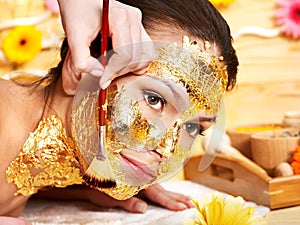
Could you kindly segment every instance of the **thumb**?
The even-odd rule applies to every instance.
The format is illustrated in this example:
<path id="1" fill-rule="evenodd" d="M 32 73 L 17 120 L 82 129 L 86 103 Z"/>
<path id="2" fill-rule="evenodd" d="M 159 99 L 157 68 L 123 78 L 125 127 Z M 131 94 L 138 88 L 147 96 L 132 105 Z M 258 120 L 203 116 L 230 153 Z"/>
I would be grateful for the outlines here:
<path id="1" fill-rule="evenodd" d="M 71 56 L 71 64 L 72 70 L 76 73 L 91 73 L 92 71 L 99 76 L 102 75 L 103 69 L 104 69 L 100 62 L 95 58 L 91 56 L 90 48 L 88 42 L 89 41 L 80 40 L 82 41 L 75 39 L 77 38 L 73 38 L 73 39 L 69 41 L 69 39 L 68 39 Z"/>
<path id="2" fill-rule="evenodd" d="M 95 58 L 90 55 L 90 50 L 88 46 L 81 43 L 82 44 L 78 44 L 75 48 L 71 49 L 70 48 L 72 62 L 72 66 L 73 70 L 77 73 L 90 73 L 95 76 L 101 76 L 103 72 L 104 68 L 100 62 Z"/>

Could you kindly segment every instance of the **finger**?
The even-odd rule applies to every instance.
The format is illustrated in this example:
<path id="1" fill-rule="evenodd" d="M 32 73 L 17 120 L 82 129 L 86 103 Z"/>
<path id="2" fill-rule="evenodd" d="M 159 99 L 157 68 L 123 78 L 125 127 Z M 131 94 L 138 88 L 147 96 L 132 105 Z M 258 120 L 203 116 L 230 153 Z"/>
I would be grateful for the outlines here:
<path id="1" fill-rule="evenodd" d="M 92 57 L 91 57 L 89 48 L 91 41 L 87 39 L 85 41 L 84 39 L 78 40 L 77 38 L 73 38 L 70 42 L 68 38 L 68 40 L 71 53 L 72 61 L 74 69 L 74 71 L 81 73 L 84 72 L 88 72 L 87 69 L 91 67 L 96 67 L 93 69 L 97 69 L 101 70 L 101 68 L 98 63 L 97 65 L 96 63 L 97 59 Z"/>
<path id="2" fill-rule="evenodd" d="M 160 192 L 161 193 L 157 193 L 153 200 L 162 206 L 163 206 L 168 209 L 176 211 L 186 210 L 184 209 L 190 208 L 184 203 L 186 202 L 182 202 L 181 198 L 179 198 L 184 196 L 176 196 L 175 198 L 169 194 L 164 194 Z"/>
<path id="3" fill-rule="evenodd" d="M 102 75 L 100 79 L 100 86 L 104 89 L 106 85 L 105 84 L 110 81 L 114 79 L 116 77 L 116 73 L 126 66 L 130 63 L 130 57 L 125 55 L 129 53 L 125 51 L 123 52 L 119 51 L 113 54 L 110 59 L 108 63 L 105 67 Z M 123 47 L 121 48 L 126 48 L 124 47 Z"/>
<path id="4" fill-rule="evenodd" d="M 134 197 L 131 198 L 127 200 L 124 200 L 119 202 L 119 206 L 126 210 L 130 212 L 137 213 L 143 213 L 147 210 L 147 206 L 148 206 L 146 202 L 138 198 Z"/>
<path id="5" fill-rule="evenodd" d="M 171 210 L 178 211 L 193 207 L 193 206 L 190 201 L 191 201 L 191 198 L 187 196 L 178 193 L 172 192 L 166 190 L 162 187 L 157 184 L 152 186 L 148 189 L 144 191 L 144 196 L 152 201 L 157 203 Z"/>
<path id="6" fill-rule="evenodd" d="M 89 1 L 87 5 L 84 1 L 61 0 L 59 2 L 62 20 L 62 24 L 67 36 L 68 42 L 71 52 L 72 60 L 74 71 L 79 72 L 86 72 L 85 70 L 89 64 L 85 61 L 89 59 L 90 55 L 89 47 L 91 43 L 95 38 L 99 32 L 101 27 L 101 9 L 102 5 L 100 1 Z"/>
<path id="7" fill-rule="evenodd" d="M 155 48 L 153 43 L 151 39 L 146 32 L 141 23 L 138 28 L 135 26 L 131 26 L 130 31 L 131 38 L 129 38 L 133 44 L 126 46 L 126 51 L 129 63 L 125 65 L 119 71 L 115 71 L 112 78 L 125 74 L 129 72 L 132 72 L 139 75 L 145 73 L 147 67 L 151 61 L 155 58 L 156 54 Z M 124 57 L 123 53 L 124 51 L 120 50 L 119 57 Z M 133 18 L 131 23 L 134 23 Z M 118 42 L 117 45 L 121 45 Z M 117 61 L 117 55 L 115 59 Z M 118 49 L 115 50 L 118 52 Z"/>
<path id="8" fill-rule="evenodd" d="M 103 65 L 101 64 L 99 60 L 93 57 L 90 57 L 86 60 L 87 64 L 86 68 L 84 72 L 92 74 L 94 76 L 98 77 L 102 76 L 104 69 Z"/>
<path id="9" fill-rule="evenodd" d="M 124 6 L 124 5 L 119 8 L 117 13 L 111 13 L 114 15 L 118 15 L 119 17 L 116 21 L 110 24 L 110 28 L 115 54 L 111 57 L 109 62 L 107 66 L 104 71 L 103 75 L 100 81 L 100 86 L 103 87 L 106 82 L 129 72 L 133 72 L 137 74 L 141 74 L 145 73 L 147 65 L 153 60 L 155 53 L 155 49 L 150 37 L 148 35 L 142 25 L 141 22 L 142 15 L 139 9 L 129 6 Z M 143 42 L 148 42 L 146 44 Z"/>
<path id="10" fill-rule="evenodd" d="M 169 198 L 179 203 L 185 204 L 184 205 L 188 208 L 192 208 L 194 207 L 191 201 L 193 199 L 189 196 L 178 193 L 172 192 L 168 192 L 168 194 L 166 194 L 170 197 Z"/>
<path id="11" fill-rule="evenodd" d="M 76 41 L 76 38 L 71 39 L 73 40 L 68 39 L 69 48 L 71 52 L 72 59 L 74 67 L 75 68 L 80 72 L 86 68 L 86 60 L 90 55 L 89 47 L 88 46 L 87 41 L 82 40 L 80 43 L 80 41 Z"/>
<path id="12" fill-rule="evenodd" d="M 114 55 L 114 59 L 116 64 L 120 60 L 122 60 L 122 57 L 127 57 L 126 63 L 121 66 L 115 68 L 115 70 L 111 75 L 110 79 L 113 79 L 124 74 L 131 72 L 137 75 L 141 75 L 145 73 L 150 62 L 152 62 L 156 56 L 156 53 L 154 45 L 152 41 L 144 29 L 141 24 L 139 30 L 140 32 L 137 36 L 137 28 L 131 26 L 131 38 L 132 44 L 127 46 L 124 50 L 120 49 L 120 48 L 116 50 L 117 55 Z M 107 77 L 103 76 L 103 80 Z M 123 53 L 126 52 L 126 55 Z"/>
<path id="13" fill-rule="evenodd" d="M 135 8 L 133 9 L 135 13 L 129 13 L 129 17 L 130 29 L 130 36 L 131 43 L 134 43 L 132 50 L 131 54 L 132 58 L 131 61 L 134 62 L 141 60 L 142 50 L 141 46 L 143 41 L 142 38 L 142 24 L 141 26 L 142 20 L 142 15 L 140 10 L 136 8 Z"/>
<path id="14" fill-rule="evenodd" d="M 17 218 L 8 217 L 4 216 L 0 216 L 0 224 L 11 225 L 28 225 L 32 224 L 24 220 Z"/>
<path id="15" fill-rule="evenodd" d="M 150 58 L 148 55 L 143 52 L 141 53 L 138 59 L 134 55 L 133 57 L 134 52 L 141 52 L 141 46 L 148 45 L 154 45 L 148 42 L 149 43 L 132 43 L 132 44 L 120 47 L 116 50 L 114 49 L 115 53 L 111 57 L 107 65 L 104 69 L 103 75 L 100 80 L 100 86 L 103 87 L 108 80 L 112 80 L 119 76 L 126 74 L 130 72 L 140 74 L 145 73 L 149 64 L 153 59 L 153 53 Z"/>
<path id="16" fill-rule="evenodd" d="M 72 71 L 76 74 L 80 74 L 84 72 L 87 73 L 91 73 L 92 75 L 100 77 L 102 74 L 104 69 L 101 63 L 95 58 L 90 55 L 90 50 L 86 43 L 79 42 L 77 46 L 72 49 L 70 47 L 71 57 L 67 60 L 69 60 L 68 64 L 69 64 Z M 77 42 L 73 40 L 73 44 Z"/>
<path id="17" fill-rule="evenodd" d="M 141 36 L 142 42 L 141 49 L 142 57 L 141 57 L 143 62 L 148 62 L 148 64 L 156 58 L 157 54 L 156 49 L 153 42 L 150 37 L 147 33 L 143 26 L 141 24 Z M 142 69 L 142 67 L 140 68 L 138 68 L 133 72 L 137 73 L 138 70 Z"/>
<path id="18" fill-rule="evenodd" d="M 71 77 L 71 75 L 75 75 L 73 76 L 77 78 L 80 79 L 80 75 L 81 73 L 77 71 L 74 67 L 74 66 L 71 55 L 70 51 L 68 51 L 66 56 L 64 62 L 62 70 L 62 74 L 66 74 L 66 75 Z"/>
<path id="19" fill-rule="evenodd" d="M 129 47 L 132 47 L 131 60 L 129 64 L 125 67 L 118 71 L 114 75 L 115 77 L 132 72 L 138 75 L 144 74 L 146 71 L 149 64 L 155 57 L 156 52 L 154 46 L 154 45 L 150 38 L 147 34 L 142 25 L 140 25 L 139 31 L 140 31 L 139 35 L 136 35 L 136 30 L 133 28 L 131 28 L 131 33 L 133 44 Z"/>
<path id="20" fill-rule="evenodd" d="M 147 203 L 138 198 L 134 197 L 130 198 L 126 200 L 117 200 L 108 195 L 103 193 L 96 190 L 90 190 L 89 195 L 89 197 L 90 201 L 99 206 L 104 207 L 120 207 L 130 212 L 137 213 L 144 213 L 147 209 Z"/>
<path id="21" fill-rule="evenodd" d="M 104 83 L 108 81 L 116 72 L 123 68 L 130 63 L 132 56 L 132 48 L 128 45 L 132 42 L 130 32 L 127 31 L 130 29 L 130 25 L 128 23 L 128 16 L 125 8 L 120 8 L 118 9 L 113 9 L 117 11 L 111 13 L 114 15 L 118 13 L 119 19 L 115 20 L 111 17 L 110 31 L 110 35 L 111 35 L 114 52 L 105 68 L 104 72 L 100 81 L 100 86 L 102 87 Z"/>

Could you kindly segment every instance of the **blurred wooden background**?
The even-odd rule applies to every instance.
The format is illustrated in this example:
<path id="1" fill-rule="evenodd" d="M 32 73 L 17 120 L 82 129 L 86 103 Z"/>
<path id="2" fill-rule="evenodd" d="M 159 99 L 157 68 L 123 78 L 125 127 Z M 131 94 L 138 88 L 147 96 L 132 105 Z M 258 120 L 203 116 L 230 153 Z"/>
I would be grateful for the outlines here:
<path id="1" fill-rule="evenodd" d="M 264 38 L 250 35 L 237 38 L 234 43 L 240 62 L 238 84 L 234 91 L 227 96 L 225 103 L 227 119 L 227 127 L 235 126 L 243 124 L 278 122 L 282 122 L 283 114 L 287 111 L 296 110 L 300 110 L 300 41 L 293 40 L 284 36 L 280 36 L 273 38 Z M 251 26 L 258 26 L 266 28 L 276 28 L 274 12 L 277 6 L 277 1 L 273 0 L 266 1 L 262 0 L 237 0 L 226 8 L 220 8 L 222 14 L 228 22 L 234 35 L 241 27 Z"/>
<path id="2" fill-rule="evenodd" d="M 45 0 L 2 0 L 0 3 L 0 25 L 6 22 L 10 19 L 22 18 L 39 16 L 45 14 L 43 13 L 49 12 L 45 6 Z M 55 47 L 49 47 L 40 52 L 33 60 L 17 67 L 16 69 L 19 71 L 29 70 L 38 72 L 42 70 L 47 70 L 53 66 L 57 64 L 60 59 L 59 54 L 59 49 Z M 36 25 L 36 28 L 43 32 L 43 41 L 47 41 L 52 40 L 51 42 L 55 45 L 61 44 L 59 38 L 64 36 L 63 30 L 61 24 L 59 16 L 54 14 L 48 18 L 49 19 L 44 20 Z M 2 60 L 0 60 L 0 76 L 14 71 L 15 67 L 13 65 Z M 3 39 L 8 33 L 11 29 L 0 30 L 0 48 Z"/>

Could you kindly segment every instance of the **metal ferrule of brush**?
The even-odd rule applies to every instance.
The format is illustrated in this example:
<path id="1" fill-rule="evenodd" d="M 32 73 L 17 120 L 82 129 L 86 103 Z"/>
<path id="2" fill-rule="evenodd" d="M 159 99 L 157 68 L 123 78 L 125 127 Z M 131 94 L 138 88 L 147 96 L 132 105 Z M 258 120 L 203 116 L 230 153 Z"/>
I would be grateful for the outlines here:
<path id="1" fill-rule="evenodd" d="M 104 161 L 106 159 L 105 146 L 106 129 L 106 126 L 99 126 L 99 147 L 98 151 L 96 155 L 96 159 L 102 161 Z"/>

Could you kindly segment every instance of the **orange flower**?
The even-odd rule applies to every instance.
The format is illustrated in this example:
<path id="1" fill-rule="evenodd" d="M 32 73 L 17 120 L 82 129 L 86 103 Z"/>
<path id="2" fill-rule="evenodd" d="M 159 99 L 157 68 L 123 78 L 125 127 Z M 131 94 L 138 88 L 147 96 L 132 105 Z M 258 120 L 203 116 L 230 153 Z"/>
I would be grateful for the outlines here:
<path id="1" fill-rule="evenodd" d="M 293 156 L 291 166 L 292 167 L 295 174 L 300 174 L 300 146 L 297 146 L 293 154 Z"/>
<path id="2" fill-rule="evenodd" d="M 215 6 L 227 6 L 233 2 L 235 0 L 210 0 L 211 3 Z"/>
<path id="3" fill-rule="evenodd" d="M 38 30 L 33 26 L 17 26 L 9 32 L 9 34 L 4 38 L 2 46 L 3 52 L 6 58 L 11 61 L 17 63 L 22 63 L 27 62 L 33 59 L 36 55 L 36 54 L 40 52 L 42 47 L 42 32 Z"/>

